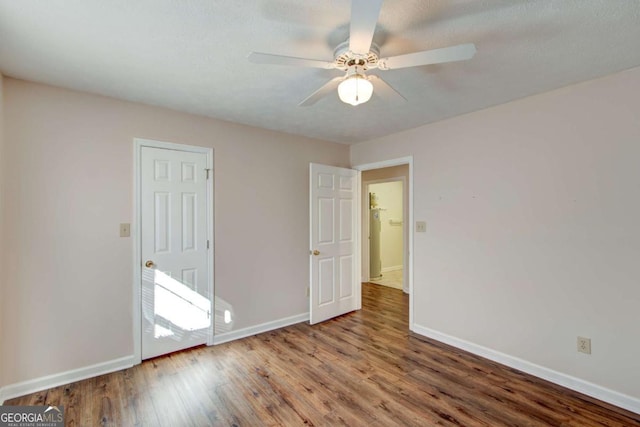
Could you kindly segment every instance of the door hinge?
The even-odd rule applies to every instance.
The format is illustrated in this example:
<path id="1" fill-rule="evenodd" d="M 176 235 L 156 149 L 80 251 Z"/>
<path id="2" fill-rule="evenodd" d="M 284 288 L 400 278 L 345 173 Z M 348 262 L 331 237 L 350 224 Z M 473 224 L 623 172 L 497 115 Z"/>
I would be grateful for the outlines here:
<path id="1" fill-rule="evenodd" d="M 209 249 L 210 247 L 210 242 L 208 239 L 206 243 L 206 248 Z"/>
<path id="2" fill-rule="evenodd" d="M 210 177 L 210 173 L 211 169 L 207 169 L 209 168 L 205 169 L 206 173 L 206 179 L 208 180 Z"/>

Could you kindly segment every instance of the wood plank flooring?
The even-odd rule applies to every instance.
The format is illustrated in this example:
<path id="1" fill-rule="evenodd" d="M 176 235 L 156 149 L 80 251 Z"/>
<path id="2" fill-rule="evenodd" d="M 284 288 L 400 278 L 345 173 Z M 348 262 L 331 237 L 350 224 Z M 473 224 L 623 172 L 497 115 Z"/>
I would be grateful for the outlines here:
<path id="1" fill-rule="evenodd" d="M 296 426 L 300 425 L 331 426 L 339 425 L 358 426 L 640 426 L 639 416 L 460 350 L 408 333 L 408 298 L 399 290 L 363 283 L 363 310 L 313 326 L 303 323 L 214 347 L 200 347 L 147 361 L 133 368 L 51 389 L 8 401 L 8 405 L 39 404 L 65 405 L 66 426 Z"/>

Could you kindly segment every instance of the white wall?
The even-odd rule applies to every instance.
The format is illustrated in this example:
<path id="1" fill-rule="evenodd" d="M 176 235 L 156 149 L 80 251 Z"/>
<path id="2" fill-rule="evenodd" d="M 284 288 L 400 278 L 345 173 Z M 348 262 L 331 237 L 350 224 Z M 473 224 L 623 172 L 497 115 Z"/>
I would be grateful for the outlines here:
<path id="1" fill-rule="evenodd" d="M 414 305 L 415 329 L 442 333 L 626 395 L 640 408 L 640 342 L 637 338 L 640 321 L 640 228 L 637 223 L 640 216 L 640 119 L 640 68 L 621 73 L 350 147 L 352 164 L 361 164 L 414 155 L 414 219 L 427 221 L 427 233 L 415 233 Z M 592 356 L 576 353 L 576 336 L 592 338 Z"/>
<path id="2" fill-rule="evenodd" d="M 382 264 L 382 271 L 390 271 L 390 269 L 401 269 L 403 264 L 403 229 L 402 224 L 398 225 L 392 225 L 389 220 L 402 221 L 403 217 L 403 188 L 402 181 L 394 181 L 392 182 L 373 184 L 369 184 L 369 191 L 375 193 L 378 197 L 379 207 L 385 209 L 380 212 L 381 226 L 381 248 L 380 252 Z"/>
<path id="3" fill-rule="evenodd" d="M 6 261 L 6 318 L 11 319 L 11 328 L 6 325 L 1 354 L 6 385 L 127 356 L 133 353 L 132 316 L 132 239 L 119 237 L 119 223 L 133 222 L 133 137 L 214 147 L 215 177 L 215 295 L 233 305 L 235 330 L 308 312 L 308 162 L 348 166 L 348 146 L 282 134 L 197 116 L 5 78 L 5 166 L 1 174 L 6 186 L 4 193 L 3 245 Z"/>

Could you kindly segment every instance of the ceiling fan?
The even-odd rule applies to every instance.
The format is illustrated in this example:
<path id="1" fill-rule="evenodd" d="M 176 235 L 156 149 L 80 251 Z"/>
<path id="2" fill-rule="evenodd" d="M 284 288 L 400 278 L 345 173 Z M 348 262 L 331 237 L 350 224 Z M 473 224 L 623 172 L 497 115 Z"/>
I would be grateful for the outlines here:
<path id="1" fill-rule="evenodd" d="M 344 75 L 332 79 L 301 102 L 299 106 L 310 106 L 337 88 L 339 97 L 344 102 L 355 106 L 366 102 L 372 97 L 374 85 L 377 93 L 385 99 L 406 102 L 405 98 L 381 78 L 375 75 L 365 75 L 366 71 L 371 69 L 388 70 L 465 60 L 474 57 L 477 48 L 471 43 L 436 49 L 417 52 L 385 58 L 380 58 L 380 48 L 372 41 L 383 0 L 352 0 L 351 9 L 350 36 L 348 40 L 338 45 L 334 51 L 334 60 L 330 61 L 286 56 L 255 52 L 251 52 L 247 58 L 253 63 L 308 67 L 326 69 L 335 69 L 343 71 Z"/>

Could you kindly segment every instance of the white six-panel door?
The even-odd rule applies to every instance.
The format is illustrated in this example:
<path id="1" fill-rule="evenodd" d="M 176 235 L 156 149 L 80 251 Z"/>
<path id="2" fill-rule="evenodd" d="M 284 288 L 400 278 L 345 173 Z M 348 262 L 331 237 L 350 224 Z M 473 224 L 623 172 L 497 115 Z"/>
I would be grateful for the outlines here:
<path id="1" fill-rule="evenodd" d="M 141 268 L 142 360 L 206 343 L 211 326 L 212 300 L 209 289 L 209 252 L 207 210 L 207 154 L 151 147 L 142 147 L 140 160 Z"/>
<path id="2" fill-rule="evenodd" d="M 311 274 L 310 301 L 310 323 L 314 324 L 361 308 L 359 272 L 356 253 L 357 248 L 358 214 L 357 196 L 358 192 L 358 171 L 311 163 L 310 168 L 310 270 Z"/>

